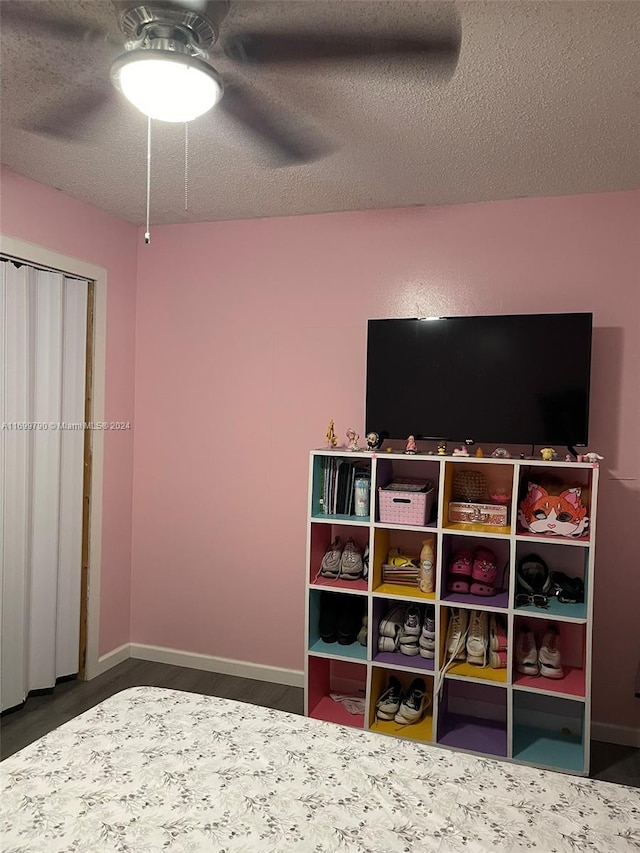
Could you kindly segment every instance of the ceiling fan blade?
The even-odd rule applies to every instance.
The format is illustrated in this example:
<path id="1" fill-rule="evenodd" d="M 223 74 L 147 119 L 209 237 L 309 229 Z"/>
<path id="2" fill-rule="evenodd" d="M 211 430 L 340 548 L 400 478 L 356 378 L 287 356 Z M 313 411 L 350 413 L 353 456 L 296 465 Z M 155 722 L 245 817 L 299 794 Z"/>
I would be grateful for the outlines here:
<path id="1" fill-rule="evenodd" d="M 105 105 L 112 96 L 113 90 L 109 84 L 81 92 L 76 98 L 69 98 L 61 104 L 54 104 L 49 109 L 39 113 L 37 118 L 22 125 L 23 129 L 30 132 L 65 140 L 72 140 L 81 138 L 93 118 Z"/>
<path id="2" fill-rule="evenodd" d="M 438 59 L 457 60 L 460 46 L 460 33 L 453 33 L 449 36 L 431 40 L 411 38 L 382 38 L 373 36 L 315 35 L 288 33 L 246 33 L 226 40 L 225 51 L 230 59 L 251 64 L 269 64 L 300 63 L 324 61 L 346 61 L 381 58 L 404 58 L 421 57 L 434 60 Z"/>
<path id="3" fill-rule="evenodd" d="M 332 148 L 325 139 L 320 139 L 317 135 L 295 123 L 278 110 L 276 115 L 273 108 L 265 105 L 263 101 L 238 82 L 225 80 L 225 89 L 223 97 L 217 109 L 222 109 L 234 119 L 242 124 L 259 142 L 267 147 L 276 160 L 277 165 L 294 165 L 313 161 L 327 155 Z"/>
<path id="4" fill-rule="evenodd" d="M 15 28 L 20 28 L 27 34 L 51 36 L 76 42 L 102 42 L 114 43 L 110 34 L 98 27 L 67 20 L 61 20 L 46 13 L 46 2 L 28 3 L 9 0 L 9 2 L 0 2 L 0 25 Z"/>

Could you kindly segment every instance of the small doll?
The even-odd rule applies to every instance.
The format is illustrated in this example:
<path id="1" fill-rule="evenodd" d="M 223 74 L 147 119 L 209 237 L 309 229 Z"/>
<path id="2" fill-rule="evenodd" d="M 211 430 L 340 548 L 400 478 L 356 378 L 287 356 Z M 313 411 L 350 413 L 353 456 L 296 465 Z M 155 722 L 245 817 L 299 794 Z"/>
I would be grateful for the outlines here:
<path id="1" fill-rule="evenodd" d="M 352 428 L 348 428 L 346 432 L 347 444 L 347 448 L 351 451 L 358 451 L 359 447 L 358 445 L 359 435 Z"/>
<path id="2" fill-rule="evenodd" d="M 414 435 L 410 435 L 407 440 L 405 454 L 410 455 L 415 455 L 417 452 L 417 448 L 416 441 Z"/>

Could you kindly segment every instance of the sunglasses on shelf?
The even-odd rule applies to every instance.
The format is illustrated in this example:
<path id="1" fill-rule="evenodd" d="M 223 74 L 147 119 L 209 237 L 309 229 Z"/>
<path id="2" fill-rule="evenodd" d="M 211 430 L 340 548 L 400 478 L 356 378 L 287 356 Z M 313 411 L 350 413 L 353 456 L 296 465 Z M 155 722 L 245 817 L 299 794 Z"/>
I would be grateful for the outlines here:
<path id="1" fill-rule="evenodd" d="M 516 595 L 516 606 L 525 606 L 530 605 L 542 608 L 548 608 L 549 604 L 548 597 L 543 594 L 531 594 L 521 593 Z"/>

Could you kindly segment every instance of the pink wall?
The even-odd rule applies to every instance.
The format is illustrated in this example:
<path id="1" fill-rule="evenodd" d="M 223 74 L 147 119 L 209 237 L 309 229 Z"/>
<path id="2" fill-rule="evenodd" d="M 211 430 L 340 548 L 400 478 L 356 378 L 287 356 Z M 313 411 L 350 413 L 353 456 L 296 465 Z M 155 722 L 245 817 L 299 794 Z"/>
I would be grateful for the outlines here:
<path id="1" fill-rule="evenodd" d="M 59 253 L 80 259 L 105 268 L 107 274 L 106 420 L 133 421 L 136 264 L 137 228 L 86 204 L 76 200 L 59 191 L 18 175 L 3 167 L 1 174 L 0 230 L 4 235 L 28 241 Z M 103 654 L 129 641 L 133 446 L 133 432 L 105 432 L 101 584 L 100 653 Z"/>
<path id="2" fill-rule="evenodd" d="M 348 425 L 363 430 L 366 320 L 373 317 L 584 310 L 595 314 L 591 446 L 604 454 L 596 589 L 594 719 L 614 724 L 637 725 L 637 701 L 632 698 L 633 677 L 640 657 L 640 637 L 635 629 L 640 587 L 633 519 L 638 517 L 638 389 L 640 306 L 640 191 L 573 197 L 518 200 L 462 206 L 156 227 L 150 247 L 139 244 L 136 337 L 136 406 L 131 641 L 296 669 L 302 667 L 304 569 L 308 450 L 321 444 L 329 417 L 335 418 L 341 436 Z M 547 352 L 542 340 L 532 347 L 530 369 L 570 369 L 571 353 Z"/>

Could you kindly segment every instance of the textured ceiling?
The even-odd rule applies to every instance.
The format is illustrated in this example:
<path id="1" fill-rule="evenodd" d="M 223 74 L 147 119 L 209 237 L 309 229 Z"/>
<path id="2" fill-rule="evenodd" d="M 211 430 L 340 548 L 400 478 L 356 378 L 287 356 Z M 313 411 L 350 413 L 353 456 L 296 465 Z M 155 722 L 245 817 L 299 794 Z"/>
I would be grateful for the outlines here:
<path id="1" fill-rule="evenodd" d="M 189 124 L 189 210 L 184 210 L 184 126 L 154 123 L 151 198 L 152 224 L 466 202 L 505 198 L 619 190 L 640 187 L 640 2 L 464 2 L 460 3 L 348 0 L 234 0 L 221 26 L 221 39 L 243 31 L 295 30 L 423 37 L 449 33 L 458 20 L 463 39 L 455 75 L 447 80 L 422 60 L 362 62 L 242 70 L 243 79 L 275 110 L 285 109 L 303 127 L 332 144 L 331 154 L 304 167 L 274 168 L 268 152 L 218 110 Z M 12 0 L 0 0 L 2 82 L 1 157 L 10 168 L 135 223 L 145 221 L 146 120 L 111 87 L 108 67 L 120 48 L 103 41 L 65 39 L 3 23 L 2 10 Z M 51 109 L 70 119 L 83 92 L 98 84 L 109 88 L 108 104 L 85 123 L 81 140 L 65 141 L 19 128 Z M 22 9 L 63 19 L 105 29 L 123 43 L 117 23 L 117 3 L 79 0 L 18 0 Z M 223 75 L 234 68 L 217 45 L 213 50 L 213 63 Z"/>

